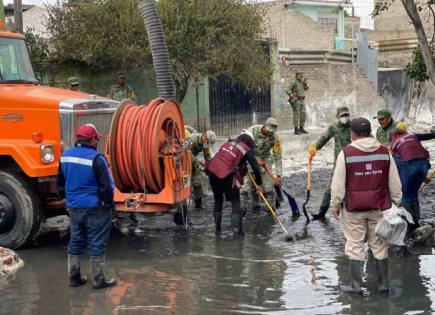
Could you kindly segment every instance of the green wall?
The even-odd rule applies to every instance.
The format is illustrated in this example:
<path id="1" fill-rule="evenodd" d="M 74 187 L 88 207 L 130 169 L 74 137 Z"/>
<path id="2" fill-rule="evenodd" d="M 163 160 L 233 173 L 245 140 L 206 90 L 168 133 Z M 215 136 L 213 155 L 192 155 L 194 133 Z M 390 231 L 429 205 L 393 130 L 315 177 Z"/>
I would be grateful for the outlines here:
<path id="1" fill-rule="evenodd" d="M 78 77 L 80 84 L 80 90 L 87 93 L 103 96 L 107 96 L 110 85 L 114 84 L 116 79 L 116 72 L 122 69 L 104 70 L 97 70 L 78 65 L 48 65 L 50 66 L 40 67 L 38 72 L 43 84 L 64 88 L 68 88 L 67 81 L 69 77 L 74 76 Z M 210 125 L 210 113 L 209 90 L 208 79 L 204 79 L 196 84 L 192 84 L 189 88 L 181 107 L 185 123 L 191 125 L 197 129 L 206 130 Z M 136 69 L 130 70 L 124 70 L 128 82 L 137 92 L 139 104 L 147 104 L 154 98 L 158 96 L 153 70 L 148 68 Z"/>

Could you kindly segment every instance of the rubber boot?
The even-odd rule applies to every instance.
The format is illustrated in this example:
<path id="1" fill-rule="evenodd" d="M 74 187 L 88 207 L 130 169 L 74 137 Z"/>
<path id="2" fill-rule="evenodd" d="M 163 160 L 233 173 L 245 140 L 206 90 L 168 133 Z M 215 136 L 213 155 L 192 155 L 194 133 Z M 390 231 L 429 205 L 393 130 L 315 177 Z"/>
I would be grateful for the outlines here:
<path id="1" fill-rule="evenodd" d="M 68 268 L 70 283 L 70 287 L 77 287 L 83 285 L 88 281 L 87 277 L 83 276 L 84 277 L 81 276 L 80 267 L 80 256 L 78 255 L 68 255 Z"/>
<path id="2" fill-rule="evenodd" d="M 204 207 L 202 207 L 202 198 L 198 198 L 194 200 L 195 208 L 195 209 L 200 210 L 204 210 Z"/>
<path id="3" fill-rule="evenodd" d="M 345 293 L 362 294 L 361 284 L 362 282 L 362 271 L 363 261 L 353 260 L 349 260 L 349 276 L 350 280 L 349 285 L 340 285 L 340 290 Z"/>
<path id="4" fill-rule="evenodd" d="M 260 198 L 258 194 L 254 191 L 253 193 L 252 191 L 252 200 L 253 208 L 252 206 L 253 212 L 258 212 L 261 208 L 261 206 L 259 204 L 259 200 Z"/>
<path id="5" fill-rule="evenodd" d="M 294 134 L 297 135 L 301 135 L 301 134 L 298 127 L 295 127 L 295 129 Z"/>
<path id="6" fill-rule="evenodd" d="M 378 289 L 379 293 L 383 294 L 387 294 L 390 292 L 388 274 L 388 258 L 381 260 L 375 260 L 376 262 L 377 273 L 378 281 Z"/>
<path id="7" fill-rule="evenodd" d="M 236 239 L 245 236 L 245 234 L 243 230 L 243 222 L 242 215 L 239 213 L 232 213 L 231 216 L 231 225 L 234 235 L 234 239 Z"/>
<path id="8" fill-rule="evenodd" d="M 415 226 L 415 228 L 417 228 L 421 226 L 419 223 L 420 215 L 420 208 L 419 201 L 418 201 L 411 203 L 413 210 L 413 218 Z"/>
<path id="9" fill-rule="evenodd" d="M 300 127 L 299 130 L 300 133 L 303 134 L 308 134 L 308 132 L 302 127 Z"/>
<path id="10" fill-rule="evenodd" d="M 221 234 L 221 226 L 222 216 L 222 212 L 214 212 L 215 230 L 215 235 L 217 236 Z"/>
<path id="11" fill-rule="evenodd" d="M 412 203 L 403 203 L 402 201 L 402 205 L 411 215 L 413 219 L 414 223 L 415 224 L 408 223 L 408 232 L 412 232 L 417 226 L 415 223 L 415 215 L 414 204 Z"/>
<path id="12" fill-rule="evenodd" d="M 112 278 L 108 279 L 106 278 L 104 270 L 105 268 L 105 256 L 90 256 L 90 260 L 93 282 L 92 280 L 92 285 L 94 289 L 99 289 L 103 288 L 112 287 L 116 285 L 117 283 L 116 279 Z"/>

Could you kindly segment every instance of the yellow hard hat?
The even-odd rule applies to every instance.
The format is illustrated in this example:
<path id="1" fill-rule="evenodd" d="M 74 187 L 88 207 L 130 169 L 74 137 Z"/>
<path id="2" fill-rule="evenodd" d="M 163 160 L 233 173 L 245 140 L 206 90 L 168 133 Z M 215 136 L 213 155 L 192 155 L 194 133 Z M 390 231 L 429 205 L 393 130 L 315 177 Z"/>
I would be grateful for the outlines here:
<path id="1" fill-rule="evenodd" d="M 191 133 L 189 129 L 185 129 L 185 136 L 187 137 L 191 135 Z"/>

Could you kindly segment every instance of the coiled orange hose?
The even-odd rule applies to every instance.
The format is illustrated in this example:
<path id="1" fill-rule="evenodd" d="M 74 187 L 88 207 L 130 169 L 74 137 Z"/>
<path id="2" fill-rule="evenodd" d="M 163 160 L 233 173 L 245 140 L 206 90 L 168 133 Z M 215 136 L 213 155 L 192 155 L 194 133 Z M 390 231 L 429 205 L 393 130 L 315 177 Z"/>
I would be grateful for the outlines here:
<path id="1" fill-rule="evenodd" d="M 117 188 L 123 192 L 148 192 L 159 193 L 164 187 L 164 166 L 161 157 L 164 153 L 174 153 L 174 144 L 181 145 L 181 139 L 185 139 L 184 124 L 179 106 L 175 101 L 158 98 L 151 101 L 148 105 L 136 105 L 130 101 L 124 101 L 118 108 L 112 120 L 110 144 L 110 156 L 114 181 Z"/>

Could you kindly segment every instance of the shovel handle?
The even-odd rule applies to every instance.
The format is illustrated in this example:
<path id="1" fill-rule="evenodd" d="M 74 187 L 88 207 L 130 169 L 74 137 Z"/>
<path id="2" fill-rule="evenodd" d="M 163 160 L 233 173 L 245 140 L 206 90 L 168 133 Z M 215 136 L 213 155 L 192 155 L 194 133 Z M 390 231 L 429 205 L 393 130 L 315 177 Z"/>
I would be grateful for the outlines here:
<path id="1" fill-rule="evenodd" d="M 427 183 L 423 183 L 420 188 L 419 191 L 420 192 L 424 191 L 423 190 L 427 185 Z M 433 170 L 433 171 L 429 177 L 429 179 L 432 179 L 435 175 L 435 170 Z"/>
<path id="2" fill-rule="evenodd" d="M 259 192 L 260 195 L 267 207 L 276 221 L 281 227 L 285 233 L 287 236 L 288 234 L 288 232 L 282 223 L 276 215 L 273 209 L 266 198 L 265 197 L 263 193 Z M 254 179 L 250 173 L 248 173 L 248 175 L 250 179 L 256 188 L 258 187 Z"/>
<path id="3" fill-rule="evenodd" d="M 264 166 L 262 166 L 265 172 L 270 176 L 273 181 L 274 181 L 275 185 L 277 185 L 277 182 L 275 177 L 271 172 L 265 164 Z"/>
<path id="4" fill-rule="evenodd" d="M 307 191 L 310 191 L 311 189 L 311 176 L 312 166 L 312 162 L 313 156 L 310 155 L 309 157 L 308 164 L 308 168 L 307 185 Z"/>

